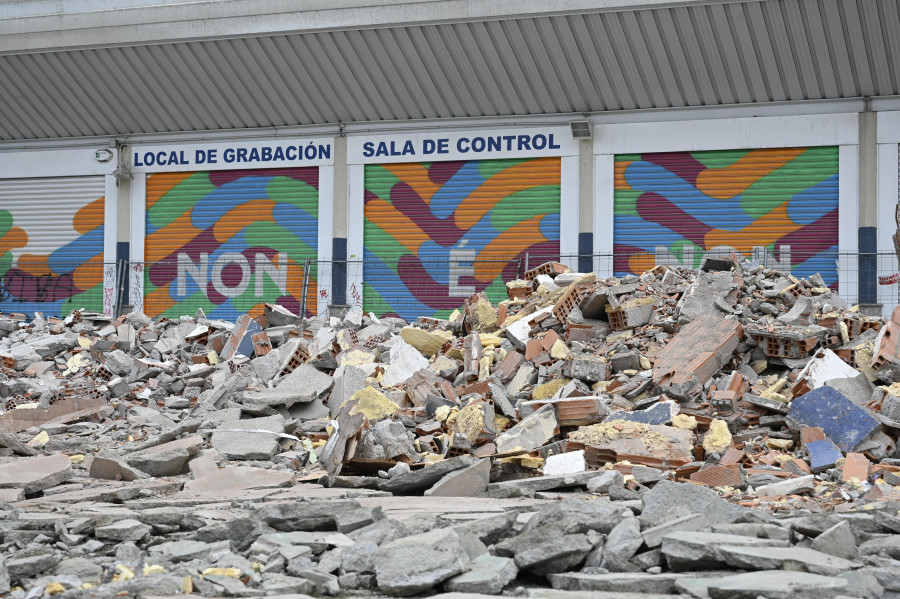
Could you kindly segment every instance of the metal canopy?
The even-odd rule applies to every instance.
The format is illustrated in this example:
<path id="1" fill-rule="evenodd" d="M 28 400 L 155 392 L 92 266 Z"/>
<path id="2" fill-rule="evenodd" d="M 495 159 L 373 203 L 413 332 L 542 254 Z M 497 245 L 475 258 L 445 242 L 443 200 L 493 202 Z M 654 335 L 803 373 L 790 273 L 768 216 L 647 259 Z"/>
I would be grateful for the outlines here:
<path id="1" fill-rule="evenodd" d="M 571 113 L 900 95 L 900 4 L 895 0 L 765 0 L 556 15 L 274 35 L 0 55 L 0 141 L 307 125 L 327 123 Z"/>

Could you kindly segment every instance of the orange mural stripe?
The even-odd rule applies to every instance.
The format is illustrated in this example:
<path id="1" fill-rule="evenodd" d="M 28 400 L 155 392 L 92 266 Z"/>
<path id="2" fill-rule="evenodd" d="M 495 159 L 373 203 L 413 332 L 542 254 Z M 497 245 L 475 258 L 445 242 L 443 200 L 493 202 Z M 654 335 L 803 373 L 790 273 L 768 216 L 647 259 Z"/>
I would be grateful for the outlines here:
<path id="1" fill-rule="evenodd" d="M 627 167 L 631 165 L 634 161 L 628 161 L 624 162 L 619 162 L 615 163 L 614 190 L 628 190 L 632 189 L 626 180 L 625 173 Z"/>
<path id="2" fill-rule="evenodd" d="M 309 287 L 307 291 L 307 310 L 315 314 L 318 314 L 318 294 L 317 281 L 311 277 L 309 283 Z"/>
<path id="3" fill-rule="evenodd" d="M 28 244 L 28 236 L 25 230 L 18 227 L 12 227 L 7 233 L 0 238 L 0 256 L 14 249 L 24 247 Z"/>
<path id="4" fill-rule="evenodd" d="M 17 267 L 21 270 L 29 274 L 36 276 L 44 276 L 53 274 L 49 266 L 49 255 L 23 254 L 18 257 L 17 263 Z"/>
<path id="5" fill-rule="evenodd" d="M 80 209 L 75 215 L 73 219 L 73 227 L 78 233 L 84 234 L 89 232 L 104 224 L 104 198 L 103 197 L 91 202 Z"/>
<path id="6" fill-rule="evenodd" d="M 148 236 L 145 241 L 145 262 L 154 262 L 162 259 L 181 247 L 188 241 L 199 235 L 203 231 L 193 226 L 190 212 L 186 212 L 165 227 L 156 231 Z"/>
<path id="7" fill-rule="evenodd" d="M 486 181 L 462 201 L 454 214 L 454 221 L 460 229 L 467 230 L 476 224 L 500 201 L 507 196 L 532 187 L 543 185 L 558 185 L 560 181 L 559 168 L 547 168 L 554 162 L 559 166 L 560 158 L 542 158 L 521 163 L 508 168 L 495 175 Z"/>
<path id="8" fill-rule="evenodd" d="M 287 286 L 287 294 L 296 297 L 300 297 L 302 293 L 303 267 L 302 265 L 292 260 L 288 260 L 287 269 L 288 267 Z"/>
<path id="9" fill-rule="evenodd" d="M 259 221 L 276 222 L 273 212 L 276 202 L 266 199 L 256 199 L 237 206 L 221 217 L 215 224 L 213 228 L 214 235 L 217 241 L 224 243 L 245 228 L 248 224 Z"/>
<path id="10" fill-rule="evenodd" d="M 287 294 L 297 298 L 302 298 L 303 266 L 289 259 L 288 266 L 288 277 Z M 316 279 L 310 276 L 309 285 L 307 292 L 307 310 L 317 311 L 318 291 Z"/>
<path id="11" fill-rule="evenodd" d="M 474 275 L 476 280 L 487 283 L 499 276 L 510 261 L 529 246 L 546 241 L 540 230 L 540 222 L 544 216 L 538 215 L 517 224 L 499 234 L 481 250 L 480 255 L 487 257 L 482 261 L 478 261 L 477 256 L 474 266 Z"/>
<path id="12" fill-rule="evenodd" d="M 145 295 L 144 304 L 144 311 L 146 315 L 153 317 L 158 316 L 176 304 L 175 300 L 171 299 L 169 285 L 169 283 Z"/>
<path id="13" fill-rule="evenodd" d="M 639 253 L 629 256 L 629 267 L 632 273 L 643 273 L 650 270 L 656 266 L 656 259 L 654 254 L 648 253 Z"/>
<path id="14" fill-rule="evenodd" d="M 413 254 L 417 254 L 421 244 L 429 240 L 429 236 L 416 224 L 400 211 L 395 208 L 389 203 L 380 199 L 373 199 L 365 204 L 365 217 L 381 228 L 389 235 L 404 246 Z"/>
<path id="15" fill-rule="evenodd" d="M 725 168 L 707 169 L 700 173 L 697 179 L 697 188 L 705 194 L 716 199 L 730 199 L 743 192 L 762 177 L 780 168 L 804 152 L 806 148 L 788 148 L 786 149 L 767 149 L 750 151 L 734 163 Z"/>
<path id="16" fill-rule="evenodd" d="M 428 170 L 423 164 L 386 164 L 381 166 L 406 183 L 428 204 L 433 195 L 439 190 L 441 186 L 430 181 L 428 174 Z"/>
<path id="17" fill-rule="evenodd" d="M 82 290 L 90 289 L 103 282 L 103 254 L 98 254 L 76 268 L 73 273 L 73 281 L 76 287 Z"/>
<path id="18" fill-rule="evenodd" d="M 785 202 L 744 229 L 736 232 L 717 229 L 709 231 L 703 239 L 707 250 L 719 246 L 730 246 L 745 254 L 751 252 L 753 247 L 769 245 L 784 236 L 802 227 L 788 217 L 787 210 L 788 202 Z"/>
<path id="19" fill-rule="evenodd" d="M 147 183 L 146 187 L 147 191 L 146 207 L 148 210 L 159 200 L 175 186 L 196 173 L 192 172 L 180 172 L 178 173 L 158 173 L 152 174 L 147 177 Z M 152 186 L 150 183 L 151 179 L 153 182 Z"/>

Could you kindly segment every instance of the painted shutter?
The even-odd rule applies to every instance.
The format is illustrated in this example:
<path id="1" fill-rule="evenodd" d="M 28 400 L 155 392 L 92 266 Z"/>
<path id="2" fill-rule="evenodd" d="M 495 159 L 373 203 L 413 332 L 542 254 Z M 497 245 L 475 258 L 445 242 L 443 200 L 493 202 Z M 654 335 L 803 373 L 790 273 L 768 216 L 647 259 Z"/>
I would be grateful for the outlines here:
<path id="1" fill-rule="evenodd" d="M 486 291 L 494 303 L 507 298 L 505 282 L 516 278 L 525 272 L 527 262 L 533 265 L 559 256 L 560 215 L 560 158 L 539 158 L 529 159 L 373 165 L 365 166 L 365 203 L 363 308 L 379 315 L 396 314 L 410 321 L 420 316 L 445 317 L 461 305 L 474 292 Z"/>
<path id="2" fill-rule="evenodd" d="M 104 177 L 100 176 L 68 177 L 0 180 L 0 310 L 7 312 L 41 312 L 46 316 L 60 316 L 81 308 L 93 311 L 103 311 L 104 215 Z"/>
<path id="3" fill-rule="evenodd" d="M 152 317 L 191 314 L 201 307 L 208 317 L 234 320 L 242 313 L 260 314 L 265 303 L 278 303 L 296 313 L 300 311 L 304 260 L 311 259 L 311 277 L 307 300 L 307 313 L 316 309 L 316 270 L 318 219 L 318 168 L 276 169 L 152 174 L 147 179 L 144 303 L 144 312 Z"/>
<path id="4" fill-rule="evenodd" d="M 639 273 L 658 264 L 696 268 L 707 253 L 728 254 L 734 251 L 799 277 L 820 273 L 828 285 L 837 288 L 838 222 L 838 147 L 833 147 L 664 153 L 615 156 L 614 267 L 617 274 Z"/>

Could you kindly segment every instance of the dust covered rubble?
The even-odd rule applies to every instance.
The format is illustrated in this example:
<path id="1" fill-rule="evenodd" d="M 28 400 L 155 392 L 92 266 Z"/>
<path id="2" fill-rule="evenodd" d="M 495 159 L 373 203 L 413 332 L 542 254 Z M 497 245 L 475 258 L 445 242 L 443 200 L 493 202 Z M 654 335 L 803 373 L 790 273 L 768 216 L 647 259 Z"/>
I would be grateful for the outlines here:
<path id="1" fill-rule="evenodd" d="M 419 318 L 415 323 L 353 311 L 328 321 L 303 319 L 274 304 L 233 324 L 196 316 L 152 321 L 137 313 L 115 319 L 81 310 L 61 319 L 0 314 L 0 592 L 12 597 L 212 596 L 296 596 L 503 594 L 539 597 L 891 597 L 900 592 L 900 461 L 896 449 L 900 405 L 900 312 L 888 319 L 864 316 L 841 301 L 817 275 L 805 281 L 761 266 L 717 259 L 694 271 L 658 267 L 639 276 L 602 280 L 548 262 L 507 285 L 509 299 L 495 305 L 477 293 L 445 319 Z"/>

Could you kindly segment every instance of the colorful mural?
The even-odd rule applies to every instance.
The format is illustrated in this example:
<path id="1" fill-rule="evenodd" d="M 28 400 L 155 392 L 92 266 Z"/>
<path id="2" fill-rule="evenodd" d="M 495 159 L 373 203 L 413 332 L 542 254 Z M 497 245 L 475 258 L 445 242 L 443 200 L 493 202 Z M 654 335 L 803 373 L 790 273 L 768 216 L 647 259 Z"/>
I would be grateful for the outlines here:
<path id="1" fill-rule="evenodd" d="M 828 285 L 835 287 L 837 283 L 838 221 L 838 148 L 833 147 L 667 153 L 615 156 L 614 267 L 617 274 L 641 273 L 659 263 L 696 268 L 707 253 L 729 253 L 734 251 L 799 277 L 820 273 Z"/>
<path id="2" fill-rule="evenodd" d="M 304 260 L 312 258 L 310 284 L 307 294 L 307 314 L 314 313 L 317 305 L 316 260 L 318 243 L 318 168 L 313 168 L 171 173 L 148 175 L 144 283 L 144 310 L 147 315 L 176 317 L 202 308 L 208 317 L 233 320 L 246 311 L 255 316 L 261 313 L 265 303 L 277 303 L 298 314 L 301 307 Z"/>
<path id="3" fill-rule="evenodd" d="M 31 314 L 38 311 L 47 316 L 66 316 L 73 310 L 83 308 L 90 311 L 103 311 L 103 297 L 104 197 L 83 205 L 72 217 L 72 227 L 78 237 L 48 254 L 32 254 L 16 252 L 29 244 L 29 231 L 15 225 L 13 214 L 8 210 L 0 209 L 0 311 Z"/>
<path id="4" fill-rule="evenodd" d="M 446 317 L 473 293 L 485 290 L 494 303 L 506 298 L 505 282 L 523 274 L 527 260 L 532 266 L 550 259 L 558 260 L 560 231 L 560 158 L 533 159 L 370 165 L 365 166 L 365 224 L 363 293 L 351 286 L 349 300 L 378 315 L 398 315 L 410 321 L 420 316 Z"/>

